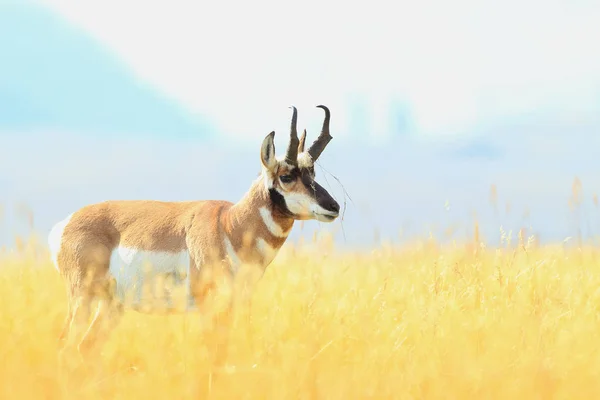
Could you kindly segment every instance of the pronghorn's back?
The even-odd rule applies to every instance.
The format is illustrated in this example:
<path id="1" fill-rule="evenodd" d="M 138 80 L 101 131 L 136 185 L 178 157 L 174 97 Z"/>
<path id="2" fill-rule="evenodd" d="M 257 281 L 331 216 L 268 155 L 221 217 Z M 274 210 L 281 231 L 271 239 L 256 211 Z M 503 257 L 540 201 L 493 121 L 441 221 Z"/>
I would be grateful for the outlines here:
<path id="1" fill-rule="evenodd" d="M 48 241 L 53 257 L 58 258 L 60 250 L 65 242 L 82 244 L 88 241 L 106 246 L 110 250 L 118 244 L 145 250 L 163 250 L 167 251 L 180 250 L 183 245 L 186 233 L 189 229 L 194 218 L 203 221 L 205 225 L 203 229 L 216 228 L 216 221 L 209 217 L 232 206 L 232 202 L 223 201 L 198 201 L 178 202 L 126 200 L 122 201 L 108 201 L 86 206 L 71 214 L 66 218 L 54 225 L 49 234 Z"/>
<path id="2" fill-rule="evenodd" d="M 126 201 L 108 201 L 83 207 L 55 226 L 52 231 L 50 241 L 54 241 L 58 232 L 62 232 L 62 241 L 81 243 L 88 240 L 98 244 L 103 244 L 109 249 L 115 247 L 118 243 L 143 249 L 166 249 L 179 248 L 186 229 L 192 217 L 194 208 L 201 208 L 211 204 L 206 202 L 174 202 L 124 200 Z M 56 247 L 54 243 L 50 246 Z"/>
<path id="3" fill-rule="evenodd" d="M 82 252 L 88 244 L 103 245 L 110 251 L 119 243 L 130 246 L 149 249 L 154 247 L 168 249 L 177 248 L 181 246 L 186 221 L 190 216 L 188 211 L 194 203 L 183 203 L 152 201 L 109 201 L 86 206 L 77 211 L 58 223 L 52 228 L 48 238 L 49 245 L 54 263 L 59 264 L 59 258 L 66 243 L 77 252 Z"/>

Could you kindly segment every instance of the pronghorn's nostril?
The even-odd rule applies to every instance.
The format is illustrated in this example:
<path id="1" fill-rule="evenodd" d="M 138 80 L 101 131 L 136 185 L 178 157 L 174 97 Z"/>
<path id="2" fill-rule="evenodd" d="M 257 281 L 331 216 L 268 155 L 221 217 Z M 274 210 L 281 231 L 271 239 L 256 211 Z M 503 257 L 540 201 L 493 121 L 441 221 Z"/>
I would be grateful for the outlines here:
<path id="1" fill-rule="evenodd" d="M 339 204 L 334 200 L 333 199 L 329 206 L 329 210 L 333 211 L 334 212 L 339 212 L 340 208 Z"/>

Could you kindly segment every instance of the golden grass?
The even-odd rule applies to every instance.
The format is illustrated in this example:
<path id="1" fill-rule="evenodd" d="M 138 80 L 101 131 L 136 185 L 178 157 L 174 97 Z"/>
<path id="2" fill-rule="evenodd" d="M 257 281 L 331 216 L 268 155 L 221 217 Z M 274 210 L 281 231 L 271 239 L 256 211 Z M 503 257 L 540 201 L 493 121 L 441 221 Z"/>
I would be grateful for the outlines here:
<path id="1" fill-rule="evenodd" d="M 62 281 L 45 257 L 35 256 L 25 245 L 20 253 L 0 257 L 0 397 L 9 399 L 49 398 L 158 399 L 203 398 L 209 398 L 335 399 L 358 398 L 522 398 L 598 398 L 600 394 L 600 252 L 596 248 L 568 249 L 560 245 L 531 248 L 479 250 L 461 247 L 441 249 L 433 243 L 425 242 L 401 249 L 382 247 L 367 253 L 350 254 L 333 251 L 312 259 L 307 251 L 280 255 L 254 289 L 250 304 L 237 310 L 232 333 L 229 363 L 238 368 L 229 374 L 215 372 L 210 388 L 208 355 L 202 344 L 200 318 L 195 313 L 184 316 L 148 316 L 129 311 L 111 337 L 95 370 L 60 364 L 55 343 L 66 313 L 66 295 Z"/>

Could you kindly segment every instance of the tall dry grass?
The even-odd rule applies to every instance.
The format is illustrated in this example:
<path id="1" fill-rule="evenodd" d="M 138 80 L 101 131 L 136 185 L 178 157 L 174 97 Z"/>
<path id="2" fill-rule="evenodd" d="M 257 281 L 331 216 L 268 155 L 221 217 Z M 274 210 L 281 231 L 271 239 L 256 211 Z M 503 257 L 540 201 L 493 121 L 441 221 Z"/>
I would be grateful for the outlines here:
<path id="1" fill-rule="evenodd" d="M 598 398 L 600 394 L 600 254 L 597 248 L 568 248 L 563 245 L 536 247 L 522 238 L 520 243 L 495 249 L 464 246 L 441 248 L 429 240 L 403 248 L 381 247 L 366 253 L 342 253 L 330 248 L 321 249 L 317 257 L 308 250 L 282 252 L 255 287 L 250 302 L 237 309 L 231 337 L 229 363 L 237 367 L 233 372 L 212 371 L 201 338 L 201 320 L 195 313 L 182 316 L 148 316 L 129 311 L 105 347 L 103 355 L 86 366 L 66 363 L 57 355 L 56 342 L 66 311 L 65 287 L 43 252 L 37 252 L 23 240 L 17 252 L 5 252 L 0 259 L 0 397 L 8 399 L 89 399 L 270 398 L 276 399 L 309 398 L 337 399 L 356 398 L 524 398 Z"/>

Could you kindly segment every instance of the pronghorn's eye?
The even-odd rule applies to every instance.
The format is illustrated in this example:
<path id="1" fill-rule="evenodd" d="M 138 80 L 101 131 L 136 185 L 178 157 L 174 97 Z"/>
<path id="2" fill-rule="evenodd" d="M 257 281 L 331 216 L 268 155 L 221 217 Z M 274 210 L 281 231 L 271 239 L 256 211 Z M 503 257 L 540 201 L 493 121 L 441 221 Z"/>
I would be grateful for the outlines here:
<path id="1" fill-rule="evenodd" d="M 284 175 L 280 176 L 281 183 L 291 183 L 294 179 L 295 178 L 291 175 Z"/>

